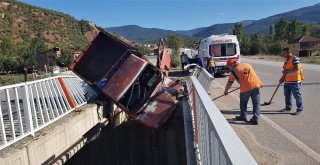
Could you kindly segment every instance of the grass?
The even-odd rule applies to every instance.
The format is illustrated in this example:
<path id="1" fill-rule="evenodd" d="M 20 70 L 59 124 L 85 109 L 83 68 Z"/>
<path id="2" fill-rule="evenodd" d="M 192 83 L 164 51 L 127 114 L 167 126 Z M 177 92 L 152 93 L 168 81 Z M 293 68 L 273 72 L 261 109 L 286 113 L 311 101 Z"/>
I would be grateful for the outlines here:
<path id="1" fill-rule="evenodd" d="M 312 57 L 300 57 L 302 63 L 305 63 L 316 64 L 320 65 L 320 56 L 314 56 Z"/>
<path id="2" fill-rule="evenodd" d="M 268 60 L 275 61 L 284 61 L 284 58 L 279 55 L 278 56 L 274 55 L 257 55 L 255 56 L 246 56 L 246 57 L 258 59 Z M 316 64 L 320 65 L 320 56 L 314 56 L 312 57 L 299 57 L 302 63 L 312 64 Z"/>
<path id="3" fill-rule="evenodd" d="M 0 86 L 8 85 L 13 84 L 24 82 L 24 74 L 0 74 Z M 49 75 L 38 75 L 36 79 L 41 79 L 49 77 Z M 32 74 L 28 74 L 27 77 L 27 81 L 31 81 L 33 80 L 32 78 Z"/>
<path id="4" fill-rule="evenodd" d="M 182 81 L 186 81 L 188 76 L 189 76 L 189 73 L 187 71 L 183 72 L 182 73 L 181 67 L 178 67 L 174 68 L 170 68 L 169 77 L 173 79 L 174 80 L 178 80 L 178 79 Z"/>

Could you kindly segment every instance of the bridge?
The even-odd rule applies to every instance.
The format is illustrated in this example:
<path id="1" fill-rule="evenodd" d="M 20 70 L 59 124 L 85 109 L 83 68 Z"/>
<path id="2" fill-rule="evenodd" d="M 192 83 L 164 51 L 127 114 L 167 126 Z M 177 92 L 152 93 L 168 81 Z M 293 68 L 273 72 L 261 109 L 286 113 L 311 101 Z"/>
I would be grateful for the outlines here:
<path id="1" fill-rule="evenodd" d="M 318 76 L 312 79 L 310 75 L 316 75 L 320 67 L 313 65 L 304 65 L 305 74 L 308 78 L 304 84 L 304 94 L 307 113 L 297 117 L 290 116 L 286 113 L 279 113 L 272 109 L 279 107 L 281 95 L 275 95 L 275 103 L 267 107 L 262 107 L 261 125 L 257 126 L 235 123 L 231 119 L 238 110 L 238 101 L 236 95 L 232 95 L 216 100 L 214 104 L 211 100 L 222 93 L 225 78 L 217 78 L 212 82 L 212 78 L 204 72 L 199 71 L 190 76 L 187 82 L 188 97 L 182 100 L 175 114 L 164 126 L 157 129 L 147 128 L 136 122 L 128 119 L 117 109 L 112 116 L 105 116 L 105 111 L 110 110 L 111 106 L 99 107 L 95 104 L 87 103 L 84 95 L 87 90 L 86 85 L 79 78 L 72 76 L 63 76 L 30 82 L 0 87 L 1 110 L 0 121 L 0 143 L 0 164 L 122 164 L 248 164 L 247 162 L 267 164 L 290 164 L 294 163 L 319 164 L 319 157 L 317 145 L 317 126 L 300 129 L 299 133 L 292 128 L 307 126 L 302 123 L 315 124 L 319 120 L 313 120 L 316 115 L 318 102 L 315 103 L 313 99 L 318 92 Z M 254 66 L 266 85 L 263 89 L 268 95 L 262 95 L 262 100 L 266 100 L 273 94 L 268 89 L 276 86 L 269 85 L 275 80 L 267 76 L 279 77 L 272 74 L 277 67 L 281 67 L 281 62 L 264 62 L 259 60 L 241 59 L 250 62 Z M 64 91 L 63 86 L 70 91 Z M 240 136 L 240 140 L 233 130 Z M 211 91 L 209 95 L 206 91 Z"/>
<path id="2" fill-rule="evenodd" d="M 1 153 L 0 164 L 64 164 L 84 146 L 95 139 L 100 134 L 102 129 L 115 124 L 109 121 L 121 120 L 121 112 L 116 110 L 117 114 L 112 116 L 107 120 L 104 116 L 105 111 L 113 107 L 100 107 L 96 104 L 87 104 L 85 94 L 88 89 L 86 84 L 77 77 L 73 76 L 59 76 L 41 80 L 0 87 L 1 103 L 0 119 L 1 137 L 0 145 Z M 187 87 L 188 97 L 183 98 L 178 107 L 177 112 L 163 128 L 149 130 L 153 131 L 166 132 L 171 131 L 171 133 L 159 133 L 157 136 L 164 134 L 162 137 L 168 141 L 158 140 L 152 142 L 156 145 L 167 145 L 162 143 L 167 143 L 171 145 L 167 151 L 173 155 L 167 154 L 155 156 L 149 155 L 149 157 L 158 157 L 153 159 L 163 163 L 160 158 L 166 158 L 168 164 L 241 164 L 256 164 L 256 162 L 210 98 L 207 92 L 213 79 L 204 69 L 197 68 L 189 78 L 187 82 Z M 133 127 L 130 132 L 139 132 L 137 128 Z M 173 159 L 179 154 L 179 159 Z M 111 137 L 114 132 L 106 136 Z M 173 137 L 179 137 L 179 139 L 171 138 Z M 141 164 L 139 163 L 128 163 L 131 164 Z M 176 123 L 171 121 L 176 119 Z M 119 162 L 113 160 L 112 163 Z M 177 123 L 181 126 L 176 127 Z M 142 148 L 146 149 L 146 145 Z M 94 154 L 93 157 L 98 155 Z"/>

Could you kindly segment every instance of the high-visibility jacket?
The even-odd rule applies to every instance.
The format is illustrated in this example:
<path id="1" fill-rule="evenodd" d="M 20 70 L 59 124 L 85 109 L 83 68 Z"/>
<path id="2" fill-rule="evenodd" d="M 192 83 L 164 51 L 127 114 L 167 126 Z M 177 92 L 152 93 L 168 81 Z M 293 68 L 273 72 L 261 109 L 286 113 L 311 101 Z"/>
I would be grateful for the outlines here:
<path id="1" fill-rule="evenodd" d="M 263 83 L 255 72 L 253 68 L 250 64 L 244 63 L 240 63 L 232 70 L 228 80 L 228 82 L 233 83 L 235 79 L 240 85 L 240 93 L 247 92 L 256 88 L 264 86 L 263 85 Z"/>
<path id="2" fill-rule="evenodd" d="M 208 64 L 209 67 L 215 67 L 216 65 L 215 66 L 215 61 L 213 59 L 209 59 Z"/>
<path id="3" fill-rule="evenodd" d="M 285 76 L 285 81 L 288 82 L 297 82 L 305 79 L 304 78 L 302 67 L 300 62 L 297 67 L 298 67 L 298 70 L 293 72 L 288 72 Z M 290 56 L 284 64 L 283 67 L 285 69 L 292 69 L 296 66 L 292 63 L 293 61 L 293 59 L 297 56 L 291 55 Z"/>

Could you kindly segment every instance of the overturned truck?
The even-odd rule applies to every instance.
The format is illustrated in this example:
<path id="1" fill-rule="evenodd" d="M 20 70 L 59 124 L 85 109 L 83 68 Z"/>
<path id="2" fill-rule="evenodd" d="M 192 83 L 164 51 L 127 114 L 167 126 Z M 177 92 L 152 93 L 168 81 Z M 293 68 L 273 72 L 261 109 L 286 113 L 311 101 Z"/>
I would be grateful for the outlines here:
<path id="1" fill-rule="evenodd" d="M 178 93 L 182 89 L 181 85 L 164 76 L 161 70 L 152 64 L 134 47 L 120 40 L 108 33 L 102 30 L 99 33 L 83 53 L 70 65 L 70 69 L 92 87 L 99 94 L 112 101 L 132 118 L 147 126 L 156 128 L 165 123 L 175 110 L 176 106 Z"/>

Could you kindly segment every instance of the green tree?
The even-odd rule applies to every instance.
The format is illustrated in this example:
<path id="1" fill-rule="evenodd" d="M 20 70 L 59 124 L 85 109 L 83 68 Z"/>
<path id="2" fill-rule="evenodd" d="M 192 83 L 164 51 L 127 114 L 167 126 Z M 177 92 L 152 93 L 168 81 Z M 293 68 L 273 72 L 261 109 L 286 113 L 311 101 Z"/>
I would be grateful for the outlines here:
<path id="1" fill-rule="evenodd" d="M 14 48 L 14 44 L 13 44 L 11 39 L 7 38 L 3 38 L 0 42 L 0 54 L 7 57 L 12 57 L 14 54 L 15 49 Z"/>
<path id="2" fill-rule="evenodd" d="M 20 57 L 19 59 L 20 67 L 32 67 L 32 66 L 37 64 L 36 59 L 36 55 L 47 50 L 48 49 L 46 45 L 45 44 L 44 40 L 41 38 L 33 38 L 28 45 L 22 45 L 18 46 L 18 47 L 20 51 Z"/>
<path id="3" fill-rule="evenodd" d="M 302 35 L 309 36 L 310 36 L 311 32 L 310 34 L 310 25 L 309 24 L 305 24 L 304 26 L 303 24 L 302 31 Z"/>
<path id="4" fill-rule="evenodd" d="M 182 37 L 176 34 L 169 36 L 168 47 L 173 49 L 172 52 L 171 56 L 171 60 L 170 64 L 172 67 L 176 67 L 180 65 L 179 50 L 181 48 L 184 46 L 184 41 Z"/>
<path id="5" fill-rule="evenodd" d="M 89 22 L 89 21 L 83 19 L 82 18 L 79 22 L 81 32 L 83 35 L 88 31 L 92 30 L 91 29 Z"/>
<path id="6" fill-rule="evenodd" d="M 298 38 L 302 36 L 302 23 L 297 20 L 289 20 L 289 22 L 287 31 L 287 35 L 286 37 L 288 41 L 293 41 L 293 40 Z"/>
<path id="7" fill-rule="evenodd" d="M 241 54 L 250 55 L 251 53 L 251 40 L 250 36 L 246 35 L 245 34 L 242 38 L 242 40 L 240 44 L 240 46 Z"/>
<path id="8" fill-rule="evenodd" d="M 17 69 L 18 63 L 17 59 L 16 59 L 13 57 L 7 57 L 3 59 L 3 70 L 8 73 L 9 72 L 15 72 Z"/>
<path id="9" fill-rule="evenodd" d="M 320 24 L 314 24 L 310 25 L 310 35 L 314 37 L 320 38 Z"/>
<path id="10" fill-rule="evenodd" d="M 2 56 L 0 56 L 0 72 L 4 70 L 4 65 L 3 64 L 4 60 Z"/>
<path id="11" fill-rule="evenodd" d="M 285 40 L 276 40 L 278 41 L 270 42 L 269 41 L 268 50 L 269 54 L 277 55 L 281 53 L 281 50 L 285 47 L 287 47 L 287 41 Z"/>
<path id="12" fill-rule="evenodd" d="M 234 26 L 233 35 L 237 35 L 237 37 L 239 40 L 240 42 L 243 36 L 244 36 L 244 32 L 243 28 L 242 23 L 236 23 Z"/>
<path id="13" fill-rule="evenodd" d="M 278 40 L 288 40 L 287 37 L 288 32 L 287 31 L 289 25 L 289 21 L 284 19 L 281 19 L 275 26 L 275 39 Z"/>
<path id="14" fill-rule="evenodd" d="M 178 67 L 180 64 L 179 51 L 177 50 L 173 50 L 171 56 L 170 66 L 173 67 Z"/>
<path id="15" fill-rule="evenodd" d="M 281 19 L 275 26 L 275 39 L 278 40 L 284 40 L 291 41 L 300 37 L 303 35 L 303 27 L 302 23 L 297 20 L 289 20 Z"/>
<path id="16" fill-rule="evenodd" d="M 266 46 L 263 35 L 261 34 L 263 33 L 254 33 L 251 37 L 251 42 L 252 40 L 251 47 L 251 54 L 255 55 L 256 54 L 260 54 L 264 52 L 266 52 Z"/>
<path id="17" fill-rule="evenodd" d="M 73 54 L 70 52 L 63 52 L 62 54 L 57 60 L 60 65 L 60 66 L 65 67 L 67 67 L 73 62 L 74 58 Z"/>
<path id="18" fill-rule="evenodd" d="M 168 47 L 174 49 L 174 50 L 178 50 L 184 46 L 184 42 L 183 38 L 179 35 L 178 34 L 174 34 L 174 35 L 169 36 Z"/>
<path id="19" fill-rule="evenodd" d="M 275 25 L 273 24 L 271 25 L 270 26 L 270 36 L 269 37 L 271 40 L 272 41 L 275 39 L 276 31 Z"/>

